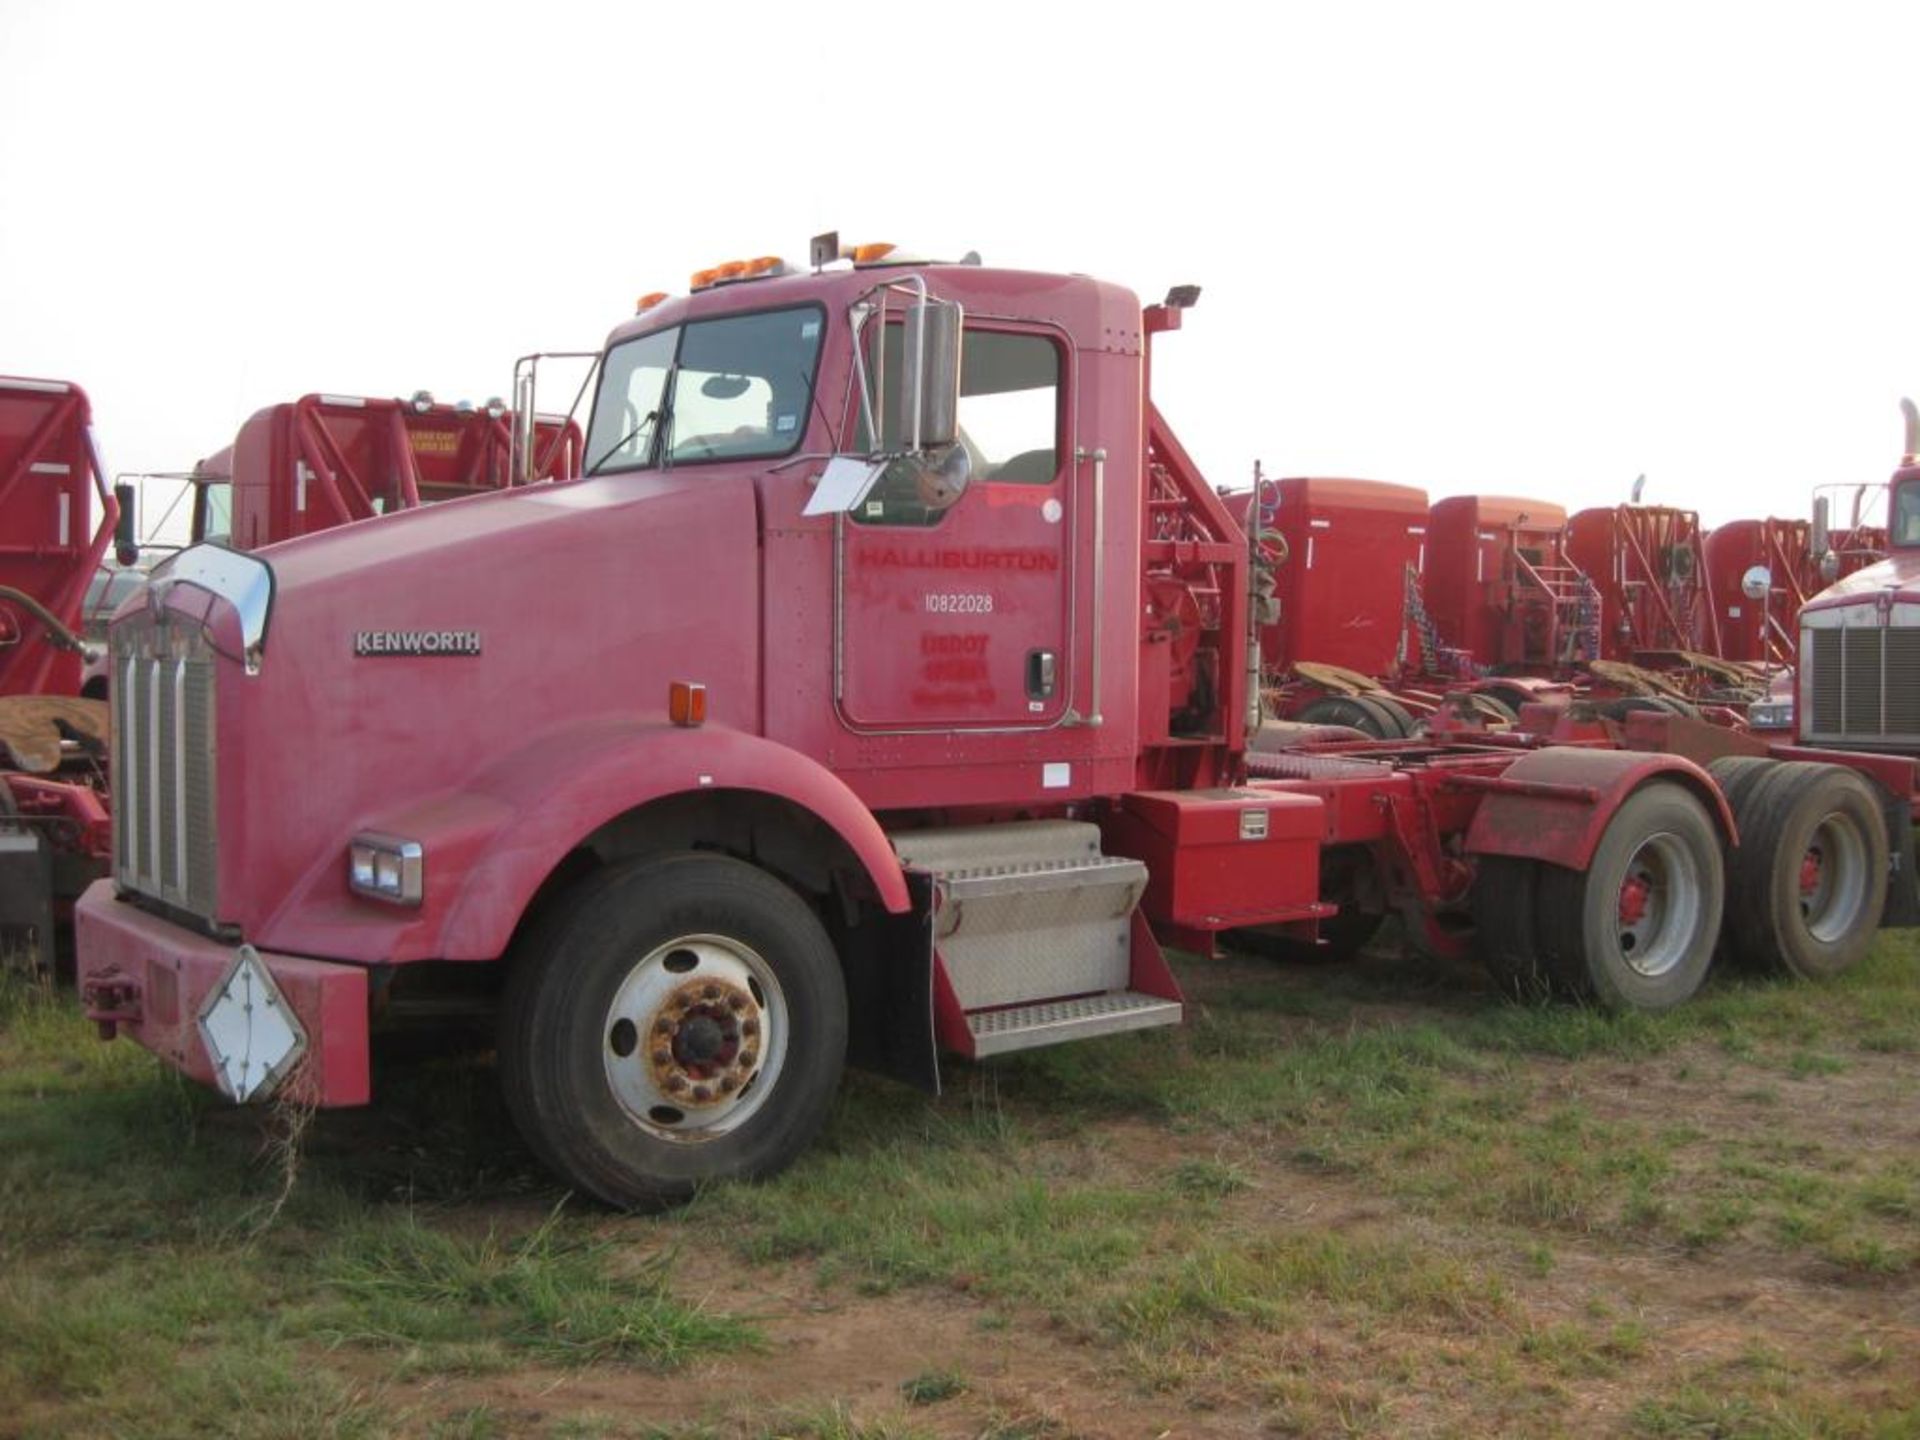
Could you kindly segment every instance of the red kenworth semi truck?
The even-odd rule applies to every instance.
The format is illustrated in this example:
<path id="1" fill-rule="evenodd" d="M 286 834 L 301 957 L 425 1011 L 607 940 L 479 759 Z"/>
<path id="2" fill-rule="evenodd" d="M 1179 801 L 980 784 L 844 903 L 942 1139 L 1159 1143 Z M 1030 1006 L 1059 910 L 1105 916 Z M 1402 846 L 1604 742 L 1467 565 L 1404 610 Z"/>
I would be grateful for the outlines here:
<path id="1" fill-rule="evenodd" d="M 1222 936 L 1252 929 L 1309 945 L 1393 911 L 1423 949 L 1478 953 L 1507 985 L 1659 1009 L 1697 990 L 1723 936 L 1738 959 L 1814 976 L 1846 968 L 1872 940 L 1887 896 L 1888 814 L 1913 802 L 1914 763 L 1889 756 L 1790 764 L 1752 738 L 1658 713 L 1614 725 L 1573 708 L 1530 707 L 1518 731 L 1488 733 L 1466 707 L 1412 740 L 1331 742 L 1259 732 L 1260 639 L 1252 547 L 1153 404 L 1151 353 L 1198 295 L 1184 286 L 1156 305 L 1094 278 L 930 262 L 822 236 L 803 268 L 764 258 L 699 272 L 685 296 L 650 295 L 605 347 L 579 479 L 463 499 L 240 554 L 204 545 L 172 559 L 111 627 L 117 797 L 115 869 L 79 905 L 79 958 L 89 1015 L 238 1101 L 367 1102 L 372 1036 L 463 995 L 490 1003 L 509 1108 L 533 1149 L 569 1184 L 618 1205 L 672 1201 L 707 1180 L 777 1171 L 817 1133 L 847 1062 L 934 1087 L 943 1053 L 975 1058 L 1179 1021 L 1183 1005 L 1162 942 L 1210 955 Z M 1812 814 L 1839 882 L 1803 893 Z M 1781 775 L 1779 804 L 1748 814 L 1736 790 Z"/>

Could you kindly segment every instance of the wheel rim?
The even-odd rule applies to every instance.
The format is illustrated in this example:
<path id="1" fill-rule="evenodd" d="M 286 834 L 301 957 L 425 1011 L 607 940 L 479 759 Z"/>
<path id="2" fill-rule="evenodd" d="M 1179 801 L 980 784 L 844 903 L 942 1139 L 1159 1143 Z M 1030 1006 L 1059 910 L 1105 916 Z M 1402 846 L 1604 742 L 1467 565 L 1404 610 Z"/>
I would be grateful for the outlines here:
<path id="1" fill-rule="evenodd" d="M 1799 911 L 1809 932 L 1819 942 L 1830 944 L 1846 937 L 1855 927 L 1868 890 L 1866 844 L 1856 825 L 1845 815 L 1831 812 L 1816 825 L 1801 859 L 1799 878 Z"/>
<path id="2" fill-rule="evenodd" d="M 786 1056 L 789 1027 L 787 1001 L 771 968 L 760 955 L 737 939 L 701 934 L 680 937 L 658 946 L 635 964 L 614 994 L 600 1032 L 602 1057 L 609 1088 L 630 1118 L 648 1133 L 679 1143 L 701 1143 L 732 1131 L 750 1119 L 777 1085 Z"/>
<path id="3" fill-rule="evenodd" d="M 1663 831 L 1644 840 L 1628 859 L 1619 890 L 1615 909 L 1616 943 L 1625 965 L 1647 979 L 1663 976 L 1681 964 L 1692 947 L 1701 919 L 1702 876 L 1697 861 L 1680 836 Z"/>

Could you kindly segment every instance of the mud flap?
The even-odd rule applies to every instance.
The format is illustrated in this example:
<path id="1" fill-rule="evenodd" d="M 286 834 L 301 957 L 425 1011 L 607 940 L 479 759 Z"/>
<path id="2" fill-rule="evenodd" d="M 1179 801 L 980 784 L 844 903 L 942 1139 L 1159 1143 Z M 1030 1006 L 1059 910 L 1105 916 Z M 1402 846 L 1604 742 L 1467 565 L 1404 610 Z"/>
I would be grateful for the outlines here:
<path id="1" fill-rule="evenodd" d="M 933 982 L 934 880 L 928 872 L 908 869 L 905 877 L 912 904 L 904 914 L 893 915 L 872 906 L 838 936 L 848 991 L 849 1011 L 848 1064 L 898 1080 L 935 1096 L 941 1091 L 934 1027 Z"/>
<path id="2" fill-rule="evenodd" d="M 1920 872 L 1916 872 L 1916 846 L 1911 800 L 1907 797 L 1882 794 L 1882 808 L 1886 818 L 1890 863 L 1889 885 L 1882 921 L 1883 928 L 1906 928 L 1920 926 Z"/>
<path id="3" fill-rule="evenodd" d="M 0 958 L 8 964 L 51 975 L 55 964 L 55 941 L 52 908 L 52 862 L 45 839 L 34 829 L 0 829 Z M 30 932 L 32 944 L 25 944 L 22 937 Z"/>

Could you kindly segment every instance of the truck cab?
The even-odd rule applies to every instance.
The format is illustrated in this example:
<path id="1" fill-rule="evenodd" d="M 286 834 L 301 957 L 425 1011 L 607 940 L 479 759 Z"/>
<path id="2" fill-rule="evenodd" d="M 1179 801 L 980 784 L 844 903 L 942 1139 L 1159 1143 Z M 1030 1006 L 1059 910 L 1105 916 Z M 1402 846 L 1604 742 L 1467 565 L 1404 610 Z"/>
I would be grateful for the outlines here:
<path id="1" fill-rule="evenodd" d="M 1178 834 L 1285 878 L 1235 898 L 1219 864 L 1151 881 L 1155 913 L 1196 933 L 1236 923 L 1315 921 L 1321 801 L 1235 791 L 1251 695 L 1246 541 L 1148 400 L 1148 336 L 1177 327 L 1189 294 L 1155 307 L 1097 279 L 928 262 L 874 246 L 796 266 L 748 261 L 699 274 L 681 297 L 652 296 L 607 339 L 578 478 L 487 493 L 266 544 L 252 554 L 201 544 L 168 561 L 112 626 L 115 870 L 79 907 L 79 949 L 90 1014 L 240 1101 L 290 1090 L 320 1105 L 364 1103 L 372 1029 L 458 992 L 483 995 L 499 1014 L 503 1085 L 529 1142 L 573 1183 L 619 1204 L 675 1198 L 703 1179 L 777 1169 L 818 1129 L 844 1058 L 933 1086 L 939 1050 L 976 1056 L 1178 1020 L 1180 999 L 1141 909 L 1152 854 Z M 329 490 L 308 444 L 309 500 Z"/>
<path id="2" fill-rule="evenodd" d="M 1850 573 L 1814 597 L 1801 609 L 1795 721 L 1802 742 L 1823 747 L 1920 755 L 1920 413 L 1911 401 L 1903 401 L 1906 429 L 1905 454 L 1889 482 L 1886 558 Z M 1824 534 L 1815 545 L 1825 550 Z"/>

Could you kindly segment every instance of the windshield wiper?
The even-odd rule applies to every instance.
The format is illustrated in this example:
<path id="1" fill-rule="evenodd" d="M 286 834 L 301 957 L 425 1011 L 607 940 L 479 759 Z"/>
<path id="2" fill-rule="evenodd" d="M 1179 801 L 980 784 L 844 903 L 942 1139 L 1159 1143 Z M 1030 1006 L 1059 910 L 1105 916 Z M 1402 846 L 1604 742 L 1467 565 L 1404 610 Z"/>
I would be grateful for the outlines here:
<path id="1" fill-rule="evenodd" d="M 601 467 L 635 440 L 666 413 L 664 406 L 651 411 L 631 430 L 624 435 L 602 454 L 599 460 L 587 467 L 583 472 L 583 478 L 597 473 Z"/>

